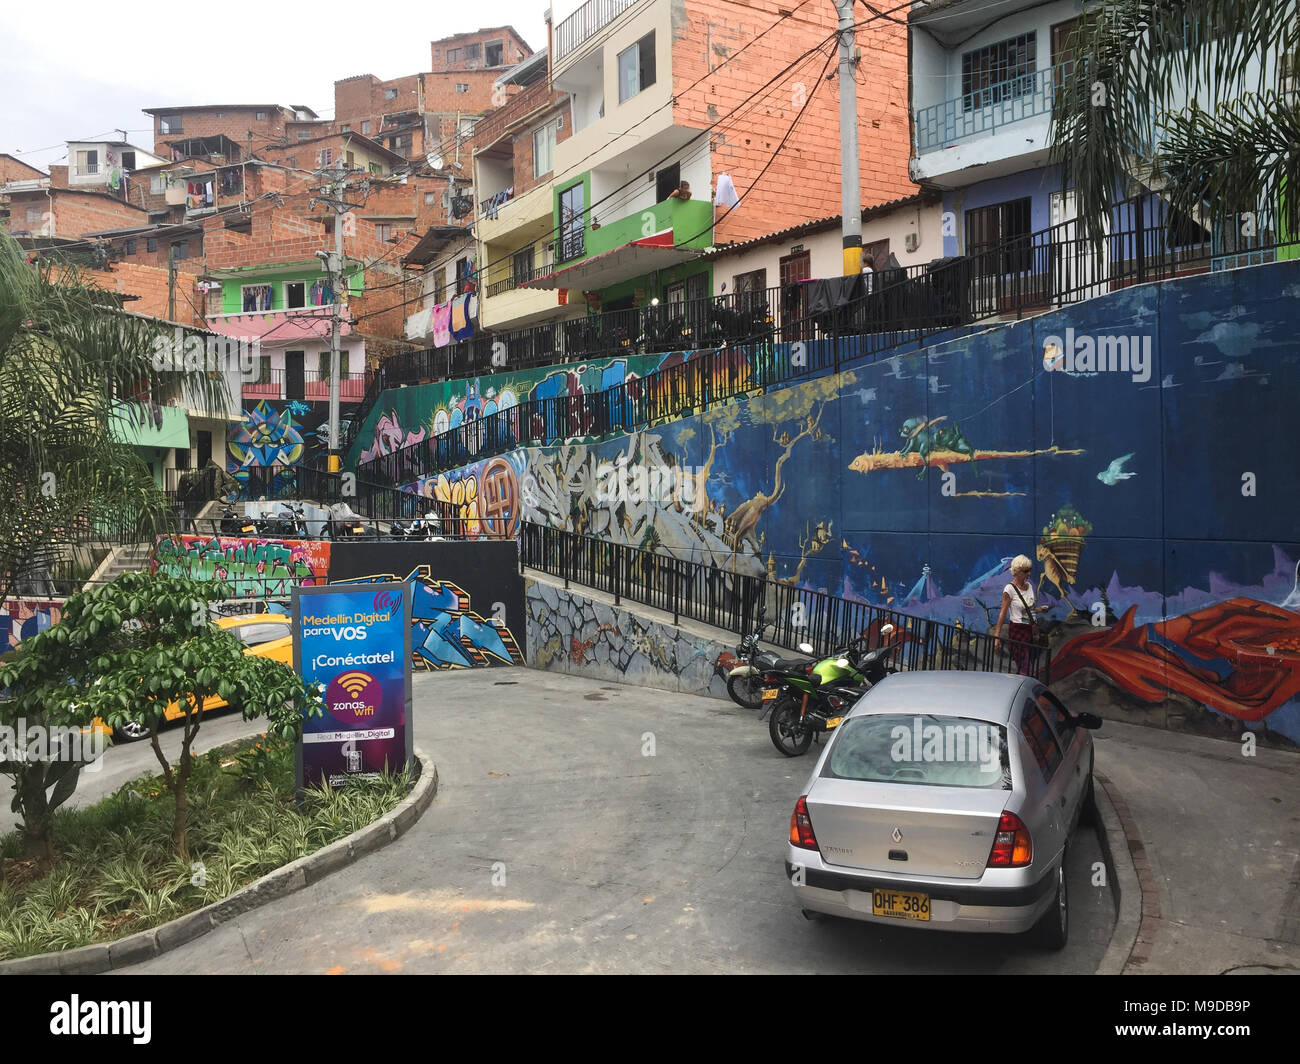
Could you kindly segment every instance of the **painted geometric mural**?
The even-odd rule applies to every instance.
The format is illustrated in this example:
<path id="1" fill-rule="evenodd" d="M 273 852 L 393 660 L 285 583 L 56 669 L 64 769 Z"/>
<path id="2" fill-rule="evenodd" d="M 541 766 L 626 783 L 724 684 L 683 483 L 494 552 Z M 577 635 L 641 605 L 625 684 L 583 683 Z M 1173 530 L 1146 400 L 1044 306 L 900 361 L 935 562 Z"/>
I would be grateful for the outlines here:
<path id="1" fill-rule="evenodd" d="M 995 622 L 1010 559 L 1021 552 L 1035 561 L 1032 578 L 1059 625 L 1053 636 L 1053 678 L 1063 693 L 1084 692 L 1116 717 L 1210 730 L 1251 726 L 1300 742 L 1300 495 L 1292 437 L 1300 368 L 1300 264 L 1282 263 L 1121 290 L 1084 304 L 861 366 L 610 440 L 516 451 L 505 465 L 517 480 L 494 491 L 517 501 L 522 519 L 580 531 L 984 630 Z M 611 506 L 598 497 L 601 465 L 623 463 L 695 477 L 699 490 L 689 506 L 623 500 Z M 482 483 L 481 464 L 419 482 L 423 491 L 444 493 L 469 476 Z"/>

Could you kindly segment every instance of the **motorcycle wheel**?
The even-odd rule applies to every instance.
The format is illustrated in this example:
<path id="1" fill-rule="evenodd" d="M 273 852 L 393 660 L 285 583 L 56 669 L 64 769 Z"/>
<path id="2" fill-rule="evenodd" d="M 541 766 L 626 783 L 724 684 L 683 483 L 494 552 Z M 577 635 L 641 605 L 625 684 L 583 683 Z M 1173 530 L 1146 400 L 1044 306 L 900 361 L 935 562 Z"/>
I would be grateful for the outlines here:
<path id="1" fill-rule="evenodd" d="M 762 694 L 764 685 L 761 677 L 753 674 L 747 675 L 729 675 L 726 684 L 728 693 L 732 700 L 742 707 L 753 710 L 762 708 Z"/>
<path id="2" fill-rule="evenodd" d="M 784 756 L 793 757 L 802 755 L 809 749 L 813 738 L 813 731 L 799 720 L 800 699 L 788 696 L 779 700 L 773 708 L 769 721 L 769 735 L 774 745 Z"/>

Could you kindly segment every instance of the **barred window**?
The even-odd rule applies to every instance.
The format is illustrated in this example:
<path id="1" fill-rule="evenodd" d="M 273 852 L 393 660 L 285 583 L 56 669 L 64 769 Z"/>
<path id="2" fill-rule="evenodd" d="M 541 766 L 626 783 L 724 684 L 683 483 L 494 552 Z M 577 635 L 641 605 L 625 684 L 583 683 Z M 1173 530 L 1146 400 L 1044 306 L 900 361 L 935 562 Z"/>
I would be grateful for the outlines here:
<path id="1" fill-rule="evenodd" d="M 1036 33 L 1032 32 L 962 54 L 962 90 L 964 111 L 974 110 L 1030 93 L 1033 89 L 1033 76 L 1036 70 Z"/>

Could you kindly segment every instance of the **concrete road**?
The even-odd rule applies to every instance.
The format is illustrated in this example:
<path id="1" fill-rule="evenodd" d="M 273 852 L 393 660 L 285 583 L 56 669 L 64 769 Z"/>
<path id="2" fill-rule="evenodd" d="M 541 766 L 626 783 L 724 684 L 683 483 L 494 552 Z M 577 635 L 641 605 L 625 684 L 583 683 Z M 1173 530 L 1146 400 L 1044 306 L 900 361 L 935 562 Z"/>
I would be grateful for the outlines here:
<path id="1" fill-rule="evenodd" d="M 795 908 L 781 867 L 790 813 L 814 757 L 787 760 L 775 751 L 757 715 L 728 703 L 517 668 L 418 675 L 414 683 L 416 744 L 433 755 L 442 780 L 438 798 L 416 826 L 397 842 L 303 891 L 256 910 L 188 945 L 127 971 L 160 973 L 781 972 L 943 972 L 1092 973 L 1104 952 L 1114 919 L 1110 892 L 1090 884 L 1092 865 L 1102 860 L 1095 835 L 1084 831 L 1072 849 L 1072 944 L 1060 954 L 1043 953 L 1018 940 L 829 921 L 808 923 Z"/>
<path id="2" fill-rule="evenodd" d="M 147 774 L 160 774 L 161 768 L 148 740 L 131 743 L 118 743 L 108 747 L 103 756 L 82 772 L 77 789 L 68 805 L 73 806 L 89 804 L 110 794 L 130 779 Z M 223 711 L 206 716 L 202 723 L 193 748 L 197 754 L 243 736 L 259 734 L 265 730 L 265 721 L 245 722 L 238 714 Z M 16 828 L 20 818 L 11 811 L 13 789 L 7 777 L 0 777 L 0 835 Z M 161 744 L 165 754 L 174 762 L 179 757 L 182 743 L 180 727 L 170 726 L 161 733 Z"/>

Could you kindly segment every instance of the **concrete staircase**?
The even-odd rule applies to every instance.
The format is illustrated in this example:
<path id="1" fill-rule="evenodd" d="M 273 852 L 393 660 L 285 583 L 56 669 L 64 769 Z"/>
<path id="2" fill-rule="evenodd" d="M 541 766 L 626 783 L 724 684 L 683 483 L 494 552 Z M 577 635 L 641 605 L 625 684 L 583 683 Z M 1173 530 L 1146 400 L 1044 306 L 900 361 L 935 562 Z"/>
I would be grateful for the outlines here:
<path id="1" fill-rule="evenodd" d="M 139 543 L 115 547 L 101 564 L 85 585 L 87 589 L 103 585 L 128 572 L 147 572 L 149 568 L 150 555 L 152 543 Z"/>

